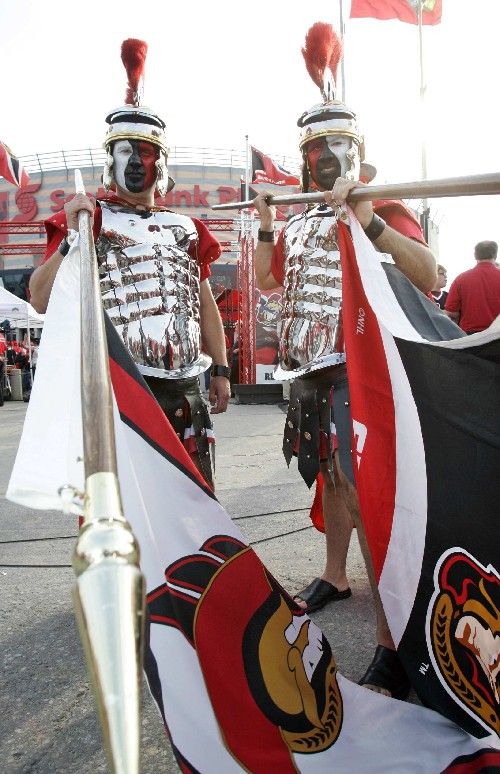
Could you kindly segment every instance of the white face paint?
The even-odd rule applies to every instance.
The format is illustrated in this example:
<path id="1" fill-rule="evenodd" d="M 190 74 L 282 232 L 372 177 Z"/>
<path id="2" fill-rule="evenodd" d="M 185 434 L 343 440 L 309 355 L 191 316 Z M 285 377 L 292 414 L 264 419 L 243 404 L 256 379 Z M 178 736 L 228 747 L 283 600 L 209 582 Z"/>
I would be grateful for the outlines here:
<path id="1" fill-rule="evenodd" d="M 112 153 L 113 157 L 113 176 L 116 183 L 122 189 L 127 190 L 127 186 L 125 182 L 125 170 L 133 150 L 129 140 L 119 140 L 114 144 Z"/>

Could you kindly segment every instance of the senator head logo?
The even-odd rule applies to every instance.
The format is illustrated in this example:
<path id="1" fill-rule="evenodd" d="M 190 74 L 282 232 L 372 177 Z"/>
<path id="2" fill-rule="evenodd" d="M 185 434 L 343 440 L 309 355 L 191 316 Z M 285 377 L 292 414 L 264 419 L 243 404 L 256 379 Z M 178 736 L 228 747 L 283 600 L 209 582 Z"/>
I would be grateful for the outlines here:
<path id="1" fill-rule="evenodd" d="M 479 722 L 490 731 L 500 732 L 499 674 L 500 670 L 500 576 L 490 564 L 486 569 L 471 555 L 459 549 L 453 549 L 442 556 L 435 570 L 435 590 L 429 610 L 428 623 L 428 638 L 431 644 L 434 664 L 441 680 L 450 694 Z"/>
<path id="2" fill-rule="evenodd" d="M 159 624 L 178 628 L 196 651 L 213 708 L 225 742 L 233 755 L 250 771 L 258 768 L 259 739 L 273 746 L 273 760 L 293 768 L 292 753 L 313 754 L 325 750 L 336 741 L 342 727 L 342 700 L 336 677 L 336 666 L 329 644 L 320 630 L 268 572 L 252 549 L 232 537 L 221 535 L 206 540 L 197 553 L 181 558 L 165 569 L 166 583 L 148 594 L 148 610 L 150 625 Z"/>

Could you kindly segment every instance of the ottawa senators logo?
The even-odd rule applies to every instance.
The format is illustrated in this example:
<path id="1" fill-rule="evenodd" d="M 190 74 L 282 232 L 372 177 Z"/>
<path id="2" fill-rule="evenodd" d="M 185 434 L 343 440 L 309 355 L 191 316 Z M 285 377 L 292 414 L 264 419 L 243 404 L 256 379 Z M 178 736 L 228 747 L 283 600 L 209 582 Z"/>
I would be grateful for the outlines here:
<path id="1" fill-rule="evenodd" d="M 471 715 L 490 731 L 500 732 L 499 672 L 500 668 L 500 577 L 491 565 L 485 568 L 469 554 L 459 549 L 452 549 L 442 557 L 435 570 L 435 592 L 429 609 L 428 624 L 428 638 L 431 644 L 434 666 L 448 692 L 463 705 Z"/>
<path id="2" fill-rule="evenodd" d="M 149 625 L 161 624 L 178 628 L 196 651 L 214 711 L 227 747 L 235 758 L 249 771 L 262 770 L 263 760 L 273 760 L 273 764 L 279 771 L 296 771 L 291 753 L 309 754 L 321 752 L 331 746 L 339 735 L 342 722 L 342 701 L 336 677 L 336 667 L 329 644 L 320 630 L 304 613 L 266 570 L 252 549 L 231 536 L 213 536 L 201 546 L 198 553 L 181 558 L 165 570 L 166 583 L 148 594 Z"/>

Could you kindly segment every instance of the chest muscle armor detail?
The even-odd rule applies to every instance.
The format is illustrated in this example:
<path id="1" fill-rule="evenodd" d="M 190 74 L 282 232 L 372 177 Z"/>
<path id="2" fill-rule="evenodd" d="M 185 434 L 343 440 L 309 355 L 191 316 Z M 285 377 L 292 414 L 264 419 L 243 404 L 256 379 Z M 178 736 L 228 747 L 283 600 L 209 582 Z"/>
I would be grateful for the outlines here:
<path id="1" fill-rule="evenodd" d="M 101 202 L 102 228 L 96 243 L 103 305 L 127 348 L 143 374 L 166 378 L 185 378 L 198 375 L 210 365 L 211 359 L 201 352 L 200 311 L 200 274 L 198 262 L 189 253 L 196 254 L 197 232 L 193 221 L 185 216 L 169 212 L 140 212 L 122 205 Z"/>
<path id="2" fill-rule="evenodd" d="M 331 209 L 322 204 L 292 219 L 286 227 L 284 238 L 285 262 L 285 275 L 282 311 L 278 325 L 280 370 L 291 372 L 296 375 L 311 367 L 321 359 L 322 366 L 345 361 L 344 354 L 337 351 L 337 341 L 342 291 L 342 276 L 338 243 L 337 221 Z"/>

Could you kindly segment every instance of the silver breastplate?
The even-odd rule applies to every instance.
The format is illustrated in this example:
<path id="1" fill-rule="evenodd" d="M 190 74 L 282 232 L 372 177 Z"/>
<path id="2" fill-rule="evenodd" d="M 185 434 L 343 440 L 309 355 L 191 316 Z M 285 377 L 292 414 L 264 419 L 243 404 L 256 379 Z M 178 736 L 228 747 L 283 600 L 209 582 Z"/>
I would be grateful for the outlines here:
<path id="1" fill-rule="evenodd" d="M 337 221 L 331 209 L 319 205 L 291 220 L 287 226 L 284 234 L 285 274 L 282 310 L 278 326 L 280 367 L 275 375 L 277 379 L 288 378 L 344 361 L 346 356 L 337 349 L 337 340 L 342 290 L 342 276 L 338 243 Z"/>
<path id="2" fill-rule="evenodd" d="M 139 212 L 132 208 L 101 202 L 102 228 L 96 243 L 96 250 L 99 261 L 103 305 L 142 374 L 167 378 L 187 378 L 203 372 L 210 365 L 211 359 L 201 352 L 200 313 L 200 275 L 198 263 L 190 254 L 195 255 L 198 236 L 195 225 L 190 218 L 169 212 Z"/>

